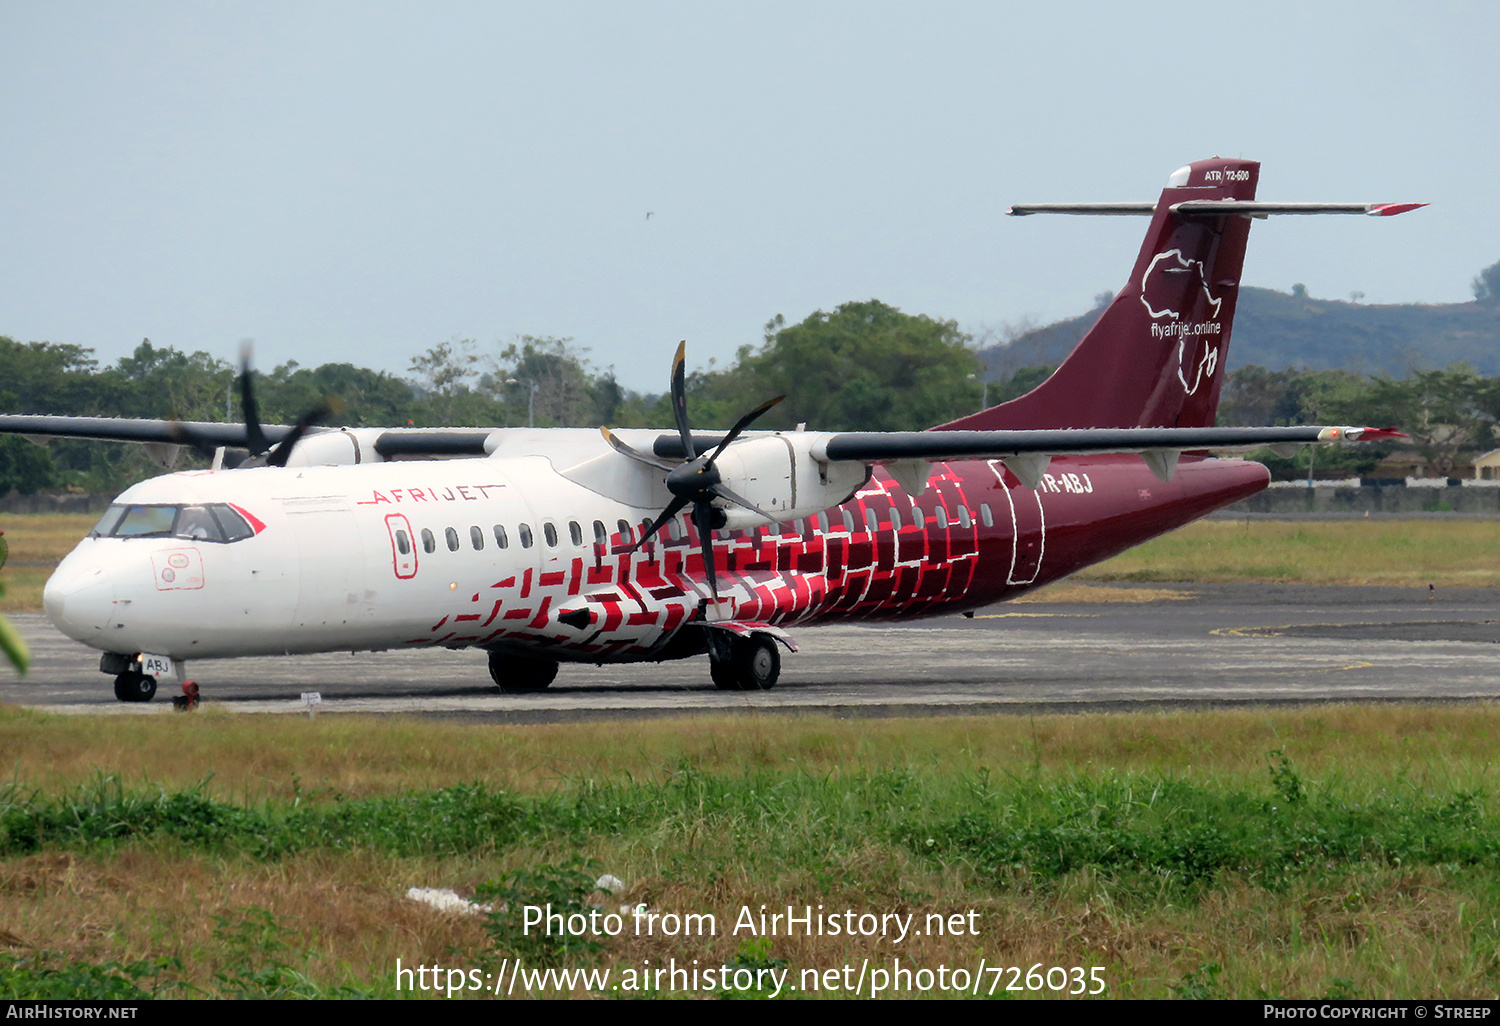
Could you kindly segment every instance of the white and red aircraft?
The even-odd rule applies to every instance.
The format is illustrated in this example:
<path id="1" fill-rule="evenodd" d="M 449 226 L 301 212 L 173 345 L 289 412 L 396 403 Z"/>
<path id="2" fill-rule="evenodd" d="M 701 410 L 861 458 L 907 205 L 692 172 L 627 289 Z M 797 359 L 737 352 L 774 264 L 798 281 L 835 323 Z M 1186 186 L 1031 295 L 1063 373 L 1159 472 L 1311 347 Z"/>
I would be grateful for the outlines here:
<path id="1" fill-rule="evenodd" d="M 1291 204 L 1256 202 L 1257 162 L 1211 158 L 1174 172 L 1157 203 L 1014 207 L 1010 213 L 1141 214 L 1152 220 L 1128 283 L 1057 372 L 1032 393 L 930 431 L 893 433 L 747 432 L 773 399 L 721 434 L 692 433 L 687 415 L 681 347 L 672 368 L 676 433 L 571 429 L 321 429 L 318 410 L 294 426 L 259 426 L 246 371 L 244 425 L 25 416 L 0 417 L 0 432 L 246 448 L 254 457 L 236 469 L 174 473 L 125 490 L 48 581 L 43 603 L 58 630 L 96 649 L 121 701 L 149 701 L 159 676 L 202 658 L 433 646 L 486 649 L 492 678 L 503 692 L 544 689 L 564 662 L 652 661 L 708 654 L 713 682 L 724 688 L 771 688 L 790 627 L 855 619 L 890 620 L 964 612 L 1025 593 L 1252 494 L 1270 480 L 1261 464 L 1209 457 L 1208 450 L 1356 441 L 1395 433 L 1362 427 L 1222 428 L 1213 427 L 1250 220 L 1273 214 L 1335 213 L 1396 214 L 1421 204 Z"/>

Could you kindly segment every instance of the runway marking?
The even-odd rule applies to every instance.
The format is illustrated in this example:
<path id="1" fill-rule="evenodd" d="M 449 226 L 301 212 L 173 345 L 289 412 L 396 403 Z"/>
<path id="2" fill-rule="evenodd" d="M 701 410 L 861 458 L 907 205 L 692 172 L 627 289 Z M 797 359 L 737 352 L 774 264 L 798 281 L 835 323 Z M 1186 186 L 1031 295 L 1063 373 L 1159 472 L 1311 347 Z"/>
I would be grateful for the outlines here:
<path id="1" fill-rule="evenodd" d="M 1288 629 L 1293 625 L 1284 625 L 1277 627 L 1239 627 L 1217 628 L 1211 629 L 1209 633 L 1215 636 L 1254 637 L 1279 637 L 1283 631 Z"/>
<path id="2" fill-rule="evenodd" d="M 1011 612 L 998 614 L 977 614 L 971 619 L 1026 618 L 1040 618 L 1061 617 L 1084 618 L 1097 618 L 1103 614 L 1067 613 L 1045 613 Z"/>

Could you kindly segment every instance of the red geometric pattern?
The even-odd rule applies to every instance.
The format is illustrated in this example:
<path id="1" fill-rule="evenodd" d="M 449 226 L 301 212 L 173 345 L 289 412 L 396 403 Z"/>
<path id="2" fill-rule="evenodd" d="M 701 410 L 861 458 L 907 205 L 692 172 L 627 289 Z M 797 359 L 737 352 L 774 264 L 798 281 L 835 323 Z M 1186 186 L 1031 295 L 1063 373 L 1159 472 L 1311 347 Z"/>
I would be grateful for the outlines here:
<path id="1" fill-rule="evenodd" d="M 1138 457 L 1056 458 L 1037 490 L 1025 488 L 998 460 L 934 464 L 925 492 L 914 500 L 880 468 L 852 499 L 813 518 L 716 534 L 715 547 L 723 612 L 730 619 L 788 626 L 857 620 L 883 621 L 949 614 L 989 604 L 1061 577 L 1258 489 L 1264 471 L 1254 464 L 1184 459 L 1171 486 L 1155 481 Z M 633 539 L 617 534 L 558 567 L 496 581 L 406 645 L 487 646 L 504 642 L 551 650 L 559 658 L 592 661 L 648 660 L 684 624 L 697 617 L 709 594 L 700 543 L 688 517 L 679 517 L 676 532 L 663 531 L 638 550 L 628 551 Z M 582 609 L 591 614 L 583 627 L 572 627 L 557 617 Z"/>

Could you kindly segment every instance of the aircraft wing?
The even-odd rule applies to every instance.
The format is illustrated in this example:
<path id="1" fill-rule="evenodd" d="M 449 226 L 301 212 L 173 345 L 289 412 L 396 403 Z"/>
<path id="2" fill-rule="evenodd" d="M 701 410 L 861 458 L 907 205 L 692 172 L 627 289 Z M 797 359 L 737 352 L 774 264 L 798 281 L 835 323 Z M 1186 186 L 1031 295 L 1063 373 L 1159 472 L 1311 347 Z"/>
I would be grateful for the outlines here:
<path id="1" fill-rule="evenodd" d="M 35 439 L 83 439 L 169 446 L 196 444 L 246 449 L 251 445 L 249 430 L 244 424 L 119 418 L 36 415 L 0 415 L 0 434 L 18 434 Z M 431 458 L 487 455 L 486 443 L 492 431 L 484 429 L 422 428 L 358 429 L 364 441 L 384 458 Z M 260 427 L 266 442 L 275 446 L 294 430 L 293 426 L 268 424 Z M 340 433 L 340 429 L 311 427 L 309 437 Z"/>
<path id="2" fill-rule="evenodd" d="M 1004 457 L 1030 454 L 1050 456 L 1142 452 L 1157 450 L 1246 450 L 1258 447 L 1365 441 L 1406 436 L 1388 429 L 1348 426 L 1281 427 L 1143 428 L 899 432 L 881 433 L 846 432 L 829 435 L 824 448 L 827 459 L 877 463 L 906 459 L 943 460 Z"/>
<path id="3" fill-rule="evenodd" d="M 1172 478 L 1179 455 L 1186 451 L 1245 451 L 1267 445 L 1284 453 L 1302 445 L 1361 442 L 1405 438 L 1400 432 L 1368 426 L 1314 426 L 1296 427 L 1122 428 L 972 431 L 860 432 L 820 433 L 811 440 L 808 452 L 817 461 L 846 461 L 887 465 L 893 474 L 924 463 L 964 459 L 1001 459 L 1028 486 L 1034 488 L 1052 457 L 1112 453 L 1138 453 L 1161 480 Z M 663 459 L 685 459 L 681 436 L 664 434 L 655 439 L 654 454 Z M 699 452 L 711 451 L 725 436 L 693 433 L 693 442 Z"/>
<path id="4" fill-rule="evenodd" d="M 181 444 L 189 434 L 210 444 L 242 448 L 248 445 L 248 429 L 242 424 L 116 418 L 33 415 L 0 415 L 0 432 L 39 438 L 72 438 L 142 443 Z M 284 425 L 264 425 L 263 430 L 267 439 L 273 443 L 279 441 L 293 429 Z"/>

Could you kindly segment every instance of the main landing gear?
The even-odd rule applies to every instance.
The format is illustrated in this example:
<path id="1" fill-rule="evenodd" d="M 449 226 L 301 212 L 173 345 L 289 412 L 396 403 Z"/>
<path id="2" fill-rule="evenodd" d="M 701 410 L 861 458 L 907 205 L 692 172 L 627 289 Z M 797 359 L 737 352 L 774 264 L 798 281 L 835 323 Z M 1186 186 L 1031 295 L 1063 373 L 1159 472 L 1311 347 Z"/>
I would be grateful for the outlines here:
<path id="1" fill-rule="evenodd" d="M 490 651 L 488 661 L 489 671 L 492 679 L 502 693 L 527 693 L 545 690 L 555 679 L 559 666 L 557 661 L 545 658 L 500 651 Z"/>
<path id="2" fill-rule="evenodd" d="M 761 691 L 772 689 L 779 677 L 780 657 L 776 641 L 768 634 L 756 633 L 747 637 L 733 636 L 710 646 L 711 676 L 716 686 L 722 690 Z"/>

